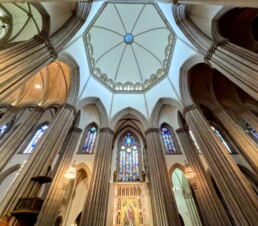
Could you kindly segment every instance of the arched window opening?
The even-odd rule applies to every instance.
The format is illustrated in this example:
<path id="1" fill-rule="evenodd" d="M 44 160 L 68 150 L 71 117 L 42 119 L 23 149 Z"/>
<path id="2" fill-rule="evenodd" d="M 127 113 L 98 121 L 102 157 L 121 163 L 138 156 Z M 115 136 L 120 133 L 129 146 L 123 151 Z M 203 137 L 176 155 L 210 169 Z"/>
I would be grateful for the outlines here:
<path id="1" fill-rule="evenodd" d="M 166 154 L 176 154 L 176 150 L 175 145 L 173 141 L 171 132 L 169 128 L 165 126 L 162 126 L 161 131 L 162 139 L 164 146 Z"/>
<path id="2" fill-rule="evenodd" d="M 48 126 L 49 125 L 43 125 L 42 127 L 37 130 L 30 142 L 26 148 L 22 153 L 25 154 L 30 154 L 32 151 L 36 146 L 46 130 L 47 130 Z"/>
<path id="3" fill-rule="evenodd" d="M 248 124 L 246 122 L 246 132 L 253 135 L 251 136 L 254 137 L 257 139 L 258 139 L 258 132 Z"/>
<path id="4" fill-rule="evenodd" d="M 0 130 L 0 137 L 3 133 L 4 134 L 8 127 L 9 126 L 5 125 L 1 127 Z"/>
<path id="5" fill-rule="evenodd" d="M 140 180 L 139 163 L 139 152 L 140 148 L 138 143 L 134 137 L 129 133 L 127 133 L 120 142 L 119 149 L 119 155 L 120 159 L 119 164 L 119 181 L 138 181 Z"/>
<path id="6" fill-rule="evenodd" d="M 82 149 L 82 153 L 87 154 L 93 154 L 94 147 L 96 139 L 97 133 L 97 128 L 94 126 L 93 126 L 88 130 L 87 134 L 86 139 L 85 141 Z"/>
<path id="7" fill-rule="evenodd" d="M 233 153 L 231 149 L 223 137 L 219 131 L 212 126 L 211 127 L 212 129 L 221 142 L 225 147 L 230 154 L 232 154 Z"/>

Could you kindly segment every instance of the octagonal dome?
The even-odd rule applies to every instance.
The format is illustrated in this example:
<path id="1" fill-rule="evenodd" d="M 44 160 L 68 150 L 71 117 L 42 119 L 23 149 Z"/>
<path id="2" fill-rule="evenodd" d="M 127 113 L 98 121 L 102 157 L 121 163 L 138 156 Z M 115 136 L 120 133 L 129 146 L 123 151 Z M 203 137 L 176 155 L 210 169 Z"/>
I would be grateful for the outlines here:
<path id="1" fill-rule="evenodd" d="M 105 3 L 93 20 L 86 32 L 85 37 L 85 41 L 91 72 L 93 76 L 97 78 L 115 92 L 141 92 L 147 90 L 158 81 L 167 75 L 168 67 L 170 65 L 171 55 L 173 51 L 175 35 L 159 8 L 156 4 L 130 3 Z"/>

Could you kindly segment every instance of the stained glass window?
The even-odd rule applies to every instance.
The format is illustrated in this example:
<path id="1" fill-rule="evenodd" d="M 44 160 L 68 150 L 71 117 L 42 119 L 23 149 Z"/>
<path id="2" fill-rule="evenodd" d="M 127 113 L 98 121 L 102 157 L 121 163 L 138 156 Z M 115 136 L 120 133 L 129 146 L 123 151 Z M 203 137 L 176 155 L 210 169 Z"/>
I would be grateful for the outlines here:
<path id="1" fill-rule="evenodd" d="M 162 140 L 165 148 L 166 154 L 174 154 L 176 153 L 176 149 L 173 141 L 171 131 L 166 127 L 162 127 L 161 130 Z"/>
<path id="2" fill-rule="evenodd" d="M 93 154 L 94 147 L 97 133 L 97 128 L 93 126 L 88 130 L 87 134 L 86 139 L 83 146 L 82 151 L 82 153 L 87 154 Z"/>
<path id="3" fill-rule="evenodd" d="M 0 130 L 0 135 L 1 135 L 5 132 L 8 127 L 9 126 L 5 125 L 1 127 Z"/>
<path id="4" fill-rule="evenodd" d="M 212 126 L 211 127 L 212 129 L 216 135 L 220 140 L 221 142 L 226 148 L 229 153 L 232 154 L 232 152 L 229 146 L 219 131 Z"/>
<path id="5" fill-rule="evenodd" d="M 34 135 L 30 142 L 26 148 L 22 153 L 25 154 L 30 154 L 32 151 L 36 146 L 39 141 L 44 133 L 48 127 L 48 125 L 45 125 L 43 126 L 39 129 L 37 131 Z"/>
<path id="6" fill-rule="evenodd" d="M 190 130 L 192 129 L 189 129 L 189 133 L 191 137 L 191 138 L 193 141 L 193 142 L 199 153 L 201 153 L 200 148 L 195 138 L 195 136 L 194 136 L 192 131 Z"/>
<path id="7" fill-rule="evenodd" d="M 258 139 L 258 132 L 254 129 L 248 124 L 246 122 L 247 126 L 247 127 L 246 131 L 252 133 L 253 136 L 257 139 Z"/>
<path id="8" fill-rule="evenodd" d="M 119 168 L 120 166 L 119 175 L 119 180 L 122 181 L 135 181 L 140 180 L 139 163 L 139 152 L 138 154 L 139 147 L 137 142 L 133 136 L 129 133 L 122 139 L 120 146 L 120 159 Z"/>

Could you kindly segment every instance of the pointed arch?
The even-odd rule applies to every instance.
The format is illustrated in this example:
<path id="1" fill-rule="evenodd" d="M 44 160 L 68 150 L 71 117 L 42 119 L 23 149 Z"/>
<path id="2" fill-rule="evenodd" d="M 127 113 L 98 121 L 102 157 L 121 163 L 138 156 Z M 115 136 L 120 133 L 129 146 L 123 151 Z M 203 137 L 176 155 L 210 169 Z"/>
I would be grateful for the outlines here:
<path id="1" fill-rule="evenodd" d="M 160 127 L 159 126 L 159 117 L 161 110 L 164 105 L 169 105 L 175 107 L 181 112 L 183 111 L 183 105 L 177 100 L 173 98 L 168 98 L 163 97 L 165 98 L 160 98 L 155 105 L 152 111 L 151 115 L 151 119 L 150 126 L 156 128 Z"/>
<path id="2" fill-rule="evenodd" d="M 100 117 L 100 127 L 108 127 L 108 115 L 106 109 L 101 100 L 97 97 L 87 97 L 82 99 L 81 99 L 76 106 L 77 111 L 81 109 L 84 106 L 91 105 L 91 104 L 95 105 L 99 113 Z"/>
<path id="3" fill-rule="evenodd" d="M 111 129 L 114 130 L 116 125 L 119 120 L 125 116 L 132 116 L 138 119 L 141 123 L 143 127 L 144 131 L 147 130 L 148 126 L 148 122 L 146 118 L 142 113 L 135 109 L 130 107 L 126 107 L 128 108 L 123 109 L 115 114 L 111 120 Z"/>
<path id="4" fill-rule="evenodd" d="M 187 59 L 183 64 L 180 69 L 179 85 L 180 93 L 184 107 L 194 103 L 191 93 L 189 85 L 189 78 L 188 73 L 191 68 L 200 63 L 203 63 L 208 64 L 204 61 L 203 56 L 199 55 L 196 54 Z"/>

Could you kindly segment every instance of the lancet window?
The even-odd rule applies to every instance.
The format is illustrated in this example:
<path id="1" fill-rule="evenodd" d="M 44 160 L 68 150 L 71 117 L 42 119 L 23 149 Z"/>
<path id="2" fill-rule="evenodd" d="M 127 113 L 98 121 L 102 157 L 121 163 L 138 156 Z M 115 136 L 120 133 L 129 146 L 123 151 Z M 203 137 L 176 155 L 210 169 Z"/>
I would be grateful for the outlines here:
<path id="1" fill-rule="evenodd" d="M 84 144 L 82 148 L 82 153 L 85 154 L 93 154 L 95 144 L 97 135 L 97 130 L 96 126 L 92 126 L 87 132 L 86 138 Z"/>
<path id="2" fill-rule="evenodd" d="M 168 154 L 176 154 L 176 150 L 174 140 L 173 142 L 172 134 L 169 128 L 165 125 L 164 124 L 161 128 L 161 131 L 162 141 L 165 149 L 165 153 Z"/>

